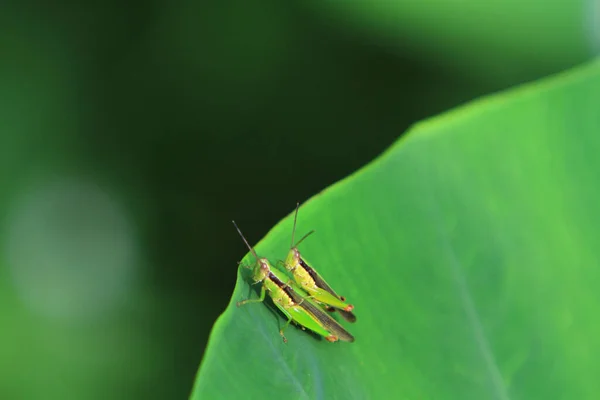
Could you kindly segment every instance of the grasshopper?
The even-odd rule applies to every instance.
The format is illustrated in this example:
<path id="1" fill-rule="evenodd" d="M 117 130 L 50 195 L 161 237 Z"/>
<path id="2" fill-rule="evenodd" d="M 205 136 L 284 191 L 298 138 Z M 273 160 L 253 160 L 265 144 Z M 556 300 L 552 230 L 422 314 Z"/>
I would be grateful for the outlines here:
<path id="1" fill-rule="evenodd" d="M 328 311 L 338 311 L 343 318 L 350 322 L 356 322 L 356 316 L 351 312 L 355 306 L 347 303 L 345 298 L 337 294 L 317 272 L 306 259 L 302 257 L 298 249 L 298 245 L 305 239 L 315 231 L 313 230 L 309 232 L 296 243 L 294 241 L 299 204 L 298 202 L 295 212 L 290 250 L 284 262 L 285 269 L 289 271 L 293 276 L 294 280 L 302 289 L 308 293 L 310 298 L 319 303 Z"/>
<path id="2" fill-rule="evenodd" d="M 354 342 L 354 337 L 320 307 L 309 299 L 306 294 L 292 282 L 284 283 L 287 278 L 283 273 L 272 267 L 268 259 L 259 257 L 255 251 L 250 245 L 236 224 L 232 221 L 242 239 L 256 260 L 254 267 L 244 266 L 246 268 L 252 268 L 252 279 L 254 284 L 262 283 L 259 299 L 247 299 L 236 303 L 238 307 L 250 303 L 263 302 L 267 291 L 275 306 L 287 317 L 287 322 L 280 331 L 283 341 L 287 342 L 284 332 L 285 328 L 293 321 L 303 329 L 308 329 L 322 336 L 328 341 L 333 342 L 340 340 L 350 342 Z"/>

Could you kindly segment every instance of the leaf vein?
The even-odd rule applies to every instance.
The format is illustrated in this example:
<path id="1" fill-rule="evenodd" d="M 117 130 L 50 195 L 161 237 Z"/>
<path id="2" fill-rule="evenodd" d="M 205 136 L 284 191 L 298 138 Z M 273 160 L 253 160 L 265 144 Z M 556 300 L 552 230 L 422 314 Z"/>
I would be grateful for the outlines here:
<path id="1" fill-rule="evenodd" d="M 477 310 L 463 271 L 461 266 L 461 262 L 458 258 L 451 242 L 441 226 L 442 217 L 440 210 L 438 197 L 435 192 L 435 189 L 431 183 L 431 177 L 420 168 L 422 175 L 425 175 L 422 181 L 426 187 L 426 192 L 428 192 L 430 201 L 429 212 L 432 222 L 437 229 L 438 238 L 445 249 L 450 259 L 450 267 L 460 296 L 461 304 L 467 317 L 469 324 L 473 330 L 477 346 L 481 354 L 495 392 L 495 397 L 500 400 L 509 400 L 507 389 L 504 380 L 503 380 L 496 360 L 482 326 L 481 319 Z"/>

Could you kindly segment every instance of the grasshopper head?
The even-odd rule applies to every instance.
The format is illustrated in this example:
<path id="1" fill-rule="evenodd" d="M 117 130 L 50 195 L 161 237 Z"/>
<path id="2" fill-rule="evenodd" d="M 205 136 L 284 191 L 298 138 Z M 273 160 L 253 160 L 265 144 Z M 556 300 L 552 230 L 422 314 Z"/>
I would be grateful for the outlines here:
<path id="1" fill-rule="evenodd" d="M 268 275 L 271 269 L 271 266 L 269 262 L 266 258 L 259 258 L 254 268 L 253 273 L 253 279 L 255 283 L 257 283 L 263 281 Z"/>
<path id="2" fill-rule="evenodd" d="M 287 270 L 291 271 L 295 269 L 298 265 L 300 261 L 300 254 L 297 248 L 293 247 L 289 251 L 285 261 L 285 266 Z"/>
<path id="3" fill-rule="evenodd" d="M 252 246 L 248 242 L 234 221 L 232 222 L 247 247 L 256 259 L 256 263 L 253 269 L 252 274 L 252 278 L 256 284 L 257 283 L 263 281 L 268 275 L 271 269 L 271 266 L 269 262 L 266 258 L 260 258 Z"/>

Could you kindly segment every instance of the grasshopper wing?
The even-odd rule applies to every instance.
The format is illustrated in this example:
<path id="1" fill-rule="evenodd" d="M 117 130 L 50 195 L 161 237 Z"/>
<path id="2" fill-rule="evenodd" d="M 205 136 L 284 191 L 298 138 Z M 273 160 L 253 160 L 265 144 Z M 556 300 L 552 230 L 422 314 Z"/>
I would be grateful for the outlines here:
<path id="1" fill-rule="evenodd" d="M 345 299 L 338 295 L 327 283 L 309 264 L 301 256 L 299 260 L 300 265 L 304 268 L 313 279 L 316 285 L 333 296 L 341 302 L 345 303 Z M 341 316 L 349 322 L 355 322 L 356 318 L 355 314 L 350 311 L 346 311 L 342 309 L 336 307 L 335 310 L 339 312 Z"/>
<path id="2" fill-rule="evenodd" d="M 286 291 L 291 298 L 295 302 L 312 315 L 330 332 L 336 336 L 341 340 L 349 342 L 354 342 L 354 337 L 320 307 L 313 302 L 308 298 L 302 296 L 289 287 Z"/>

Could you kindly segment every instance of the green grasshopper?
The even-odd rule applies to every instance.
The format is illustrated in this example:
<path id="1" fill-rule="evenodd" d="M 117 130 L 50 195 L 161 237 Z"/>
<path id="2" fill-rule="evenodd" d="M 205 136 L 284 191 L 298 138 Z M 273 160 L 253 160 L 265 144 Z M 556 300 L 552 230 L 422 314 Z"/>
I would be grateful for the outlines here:
<path id="1" fill-rule="evenodd" d="M 296 243 L 294 241 L 299 203 L 297 203 L 294 219 L 291 245 L 290 250 L 284 263 L 286 270 L 292 273 L 294 280 L 302 289 L 308 293 L 310 298 L 319 303 L 328 311 L 338 311 L 343 318 L 350 322 L 356 322 L 356 316 L 351 312 L 355 306 L 347 303 L 345 298 L 338 295 L 316 271 L 305 258 L 302 257 L 297 247 L 301 242 L 314 232 L 314 230 L 309 232 Z"/>
<path id="2" fill-rule="evenodd" d="M 232 222 L 244 242 L 255 258 L 256 262 L 253 268 L 249 266 L 243 266 L 247 268 L 252 268 L 252 279 L 254 284 L 262 283 L 259 299 L 247 299 L 236 303 L 238 307 L 250 303 L 263 302 L 267 291 L 275 305 L 287 318 L 287 322 L 284 327 L 279 330 L 284 342 L 288 342 L 284 334 L 285 328 L 293 321 L 303 329 L 308 329 L 324 337 L 327 341 L 334 342 L 340 340 L 350 342 L 354 342 L 354 337 L 348 332 L 336 321 L 315 303 L 308 299 L 306 294 L 292 282 L 284 283 L 288 278 L 280 271 L 272 267 L 267 258 L 259 258 L 255 251 L 250 245 L 233 220 Z"/>

